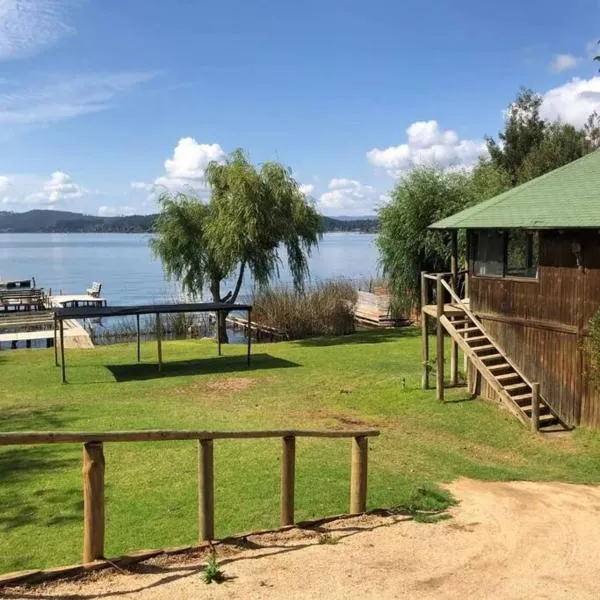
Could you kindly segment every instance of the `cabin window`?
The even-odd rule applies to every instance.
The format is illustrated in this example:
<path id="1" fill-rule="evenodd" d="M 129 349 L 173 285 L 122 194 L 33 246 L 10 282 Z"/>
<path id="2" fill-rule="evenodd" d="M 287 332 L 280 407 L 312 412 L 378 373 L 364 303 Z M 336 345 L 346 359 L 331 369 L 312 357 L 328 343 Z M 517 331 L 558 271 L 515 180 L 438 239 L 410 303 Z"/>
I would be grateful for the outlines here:
<path id="1" fill-rule="evenodd" d="M 504 273 L 504 234 L 500 232 L 491 230 L 476 231 L 473 237 L 474 245 L 474 259 L 473 266 L 475 275 L 482 276 L 502 277 Z"/>
<path id="2" fill-rule="evenodd" d="M 495 230 L 482 230 L 472 232 L 472 248 L 473 274 L 477 276 L 496 277 L 510 277 L 537 278 L 539 252 L 539 238 L 537 233 L 520 230 L 499 231 Z"/>
<path id="3" fill-rule="evenodd" d="M 539 250 L 539 239 L 537 234 L 520 230 L 512 230 L 507 235 L 506 270 L 506 276 L 536 278 L 537 273 Z"/>

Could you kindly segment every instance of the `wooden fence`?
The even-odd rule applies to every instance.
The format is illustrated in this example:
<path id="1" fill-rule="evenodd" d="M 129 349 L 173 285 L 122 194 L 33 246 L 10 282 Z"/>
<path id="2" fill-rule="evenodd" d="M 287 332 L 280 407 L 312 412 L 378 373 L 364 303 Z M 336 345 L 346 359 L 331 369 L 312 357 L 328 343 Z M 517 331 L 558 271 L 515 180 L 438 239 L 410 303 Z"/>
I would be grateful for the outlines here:
<path id="1" fill-rule="evenodd" d="M 353 438 L 352 447 L 350 497 L 350 515 L 366 512 L 368 459 L 368 437 L 380 435 L 378 430 L 351 431 L 281 430 L 226 432 L 154 430 L 92 433 L 80 432 L 30 432 L 0 433 L 0 446 L 60 443 L 83 443 L 83 492 L 84 508 L 83 565 L 104 558 L 105 516 L 105 500 L 104 487 L 105 463 L 103 443 L 111 442 L 196 440 L 198 444 L 198 522 L 200 542 L 214 540 L 214 473 L 213 440 L 277 438 L 282 439 L 280 501 L 280 525 L 285 526 L 294 524 L 295 458 L 296 438 L 303 437 L 326 438 Z"/>

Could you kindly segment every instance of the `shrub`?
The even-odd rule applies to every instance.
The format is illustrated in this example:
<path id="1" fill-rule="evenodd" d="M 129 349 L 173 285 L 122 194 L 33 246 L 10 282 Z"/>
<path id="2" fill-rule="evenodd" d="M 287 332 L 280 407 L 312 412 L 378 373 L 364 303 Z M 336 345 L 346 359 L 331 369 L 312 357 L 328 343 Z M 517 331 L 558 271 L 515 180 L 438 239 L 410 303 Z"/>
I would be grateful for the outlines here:
<path id="1" fill-rule="evenodd" d="M 597 386 L 600 384 L 600 309 L 594 313 L 589 322 L 589 336 L 585 343 L 585 348 L 589 357 L 589 374 Z"/>
<path id="2" fill-rule="evenodd" d="M 333 280 L 316 284 L 299 293 L 288 287 L 278 286 L 256 292 L 253 299 L 253 318 L 259 324 L 270 327 L 280 332 L 288 339 L 297 339 L 325 335 L 345 335 L 355 331 L 354 311 L 357 295 L 355 287 L 346 281 Z"/>

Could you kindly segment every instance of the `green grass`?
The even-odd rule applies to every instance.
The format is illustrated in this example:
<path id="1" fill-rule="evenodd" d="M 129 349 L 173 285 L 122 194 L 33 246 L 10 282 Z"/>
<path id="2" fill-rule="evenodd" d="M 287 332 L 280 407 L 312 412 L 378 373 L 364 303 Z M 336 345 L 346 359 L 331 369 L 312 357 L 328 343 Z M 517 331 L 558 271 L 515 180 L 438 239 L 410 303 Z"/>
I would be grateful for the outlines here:
<path id="1" fill-rule="evenodd" d="M 168 342 L 164 343 L 165 368 L 161 377 L 156 374 L 154 344 L 142 345 L 144 365 L 135 364 L 135 345 L 119 345 L 67 352 L 69 384 L 63 386 L 50 349 L 1 353 L 0 430 L 113 430 L 154 428 L 191 429 L 232 429 L 374 427 L 381 429 L 381 437 L 370 440 L 369 507 L 401 508 L 410 512 L 440 510 L 451 500 L 438 486 L 460 476 L 487 479 L 554 480 L 591 483 L 600 481 L 600 437 L 582 430 L 561 438 L 543 438 L 532 434 L 499 407 L 479 400 L 469 401 L 464 388 L 447 391 L 447 404 L 435 401 L 435 392 L 420 390 L 420 339 L 413 329 L 392 332 L 366 332 L 347 337 L 254 346 L 253 368 L 246 369 L 241 345 L 225 347 L 223 358 L 215 358 L 215 344 L 209 340 Z M 81 445 L 75 444 L 0 448 L 0 572 L 78 562 L 82 551 Z M 128 551 L 195 543 L 197 533 L 197 450 L 195 442 L 105 443 L 107 516 L 106 554 L 113 557 Z M 216 532 L 217 536 L 278 525 L 279 440 L 215 441 Z M 299 521 L 347 511 L 349 497 L 350 440 L 298 439 L 296 517 Z"/>

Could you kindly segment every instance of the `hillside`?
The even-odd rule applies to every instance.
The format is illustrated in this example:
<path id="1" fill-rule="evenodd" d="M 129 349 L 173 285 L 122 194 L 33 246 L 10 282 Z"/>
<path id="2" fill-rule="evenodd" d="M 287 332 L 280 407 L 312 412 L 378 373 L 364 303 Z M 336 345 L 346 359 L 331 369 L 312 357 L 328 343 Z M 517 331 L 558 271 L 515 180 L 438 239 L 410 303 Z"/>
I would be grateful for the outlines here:
<path id="1" fill-rule="evenodd" d="M 153 231 L 153 223 L 158 215 L 139 215 L 108 217 L 102 217 L 73 212 L 49 210 L 32 210 L 24 213 L 0 212 L 0 233 L 147 233 Z M 379 223 L 370 217 L 340 220 L 328 217 L 323 217 L 324 231 L 329 232 L 351 231 L 376 232 Z"/>

